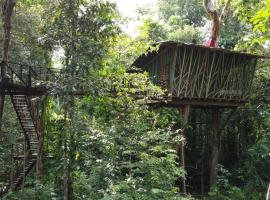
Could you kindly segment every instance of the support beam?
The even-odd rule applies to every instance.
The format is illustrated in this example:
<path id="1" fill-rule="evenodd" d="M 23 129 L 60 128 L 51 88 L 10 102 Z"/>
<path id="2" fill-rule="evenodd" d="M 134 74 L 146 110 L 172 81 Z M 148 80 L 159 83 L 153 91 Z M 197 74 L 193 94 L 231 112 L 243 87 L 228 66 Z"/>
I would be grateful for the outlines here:
<path id="1" fill-rule="evenodd" d="M 11 186 L 11 191 L 13 191 L 13 189 L 14 189 L 12 185 L 13 185 L 14 181 L 14 147 L 12 143 L 11 147 L 10 162 L 11 160 L 10 173 L 10 183 L 9 183 Z"/>
<path id="2" fill-rule="evenodd" d="M 36 173 L 36 179 L 38 187 L 36 194 L 36 200 L 42 199 L 41 198 L 41 191 L 40 193 L 41 188 L 40 187 L 43 183 L 43 170 L 44 148 L 44 143 L 45 125 L 46 114 L 47 104 L 47 96 L 43 96 L 40 101 L 41 108 L 40 109 L 38 108 L 39 104 L 39 102 L 35 103 L 38 105 L 35 105 L 37 111 L 36 115 L 39 115 L 40 112 L 40 116 L 38 116 L 38 119 L 36 119 L 38 134 L 38 153 L 37 158 Z"/>
<path id="3" fill-rule="evenodd" d="M 220 110 L 217 108 L 213 109 L 212 110 L 212 123 L 213 127 L 210 146 L 211 151 L 210 164 L 210 188 L 216 183 L 217 179 L 217 168 L 219 156 L 219 147 L 220 135 L 219 131 L 220 123 Z"/>
<path id="4" fill-rule="evenodd" d="M 184 171 L 185 169 L 186 164 L 185 161 L 185 140 L 182 140 L 181 144 L 179 146 L 179 150 L 178 148 L 179 155 L 181 162 L 181 166 Z M 191 106 L 189 105 L 184 105 L 180 110 L 185 127 L 188 122 L 188 118 L 190 113 L 190 110 Z M 185 194 L 187 193 L 186 182 L 186 177 L 183 177 L 182 180 L 182 188 L 181 188 L 183 193 Z M 184 128 L 183 132 L 184 138 L 185 136 L 185 131 L 186 131 Z"/>
<path id="5" fill-rule="evenodd" d="M 5 99 L 5 95 L 1 89 L 0 87 L 0 94 L 1 92 L 0 97 L 0 133 L 1 135 L 2 127 L 3 119 L 4 105 Z"/>
<path id="6" fill-rule="evenodd" d="M 266 200 L 270 200 L 270 183 L 268 189 L 267 193 Z"/>

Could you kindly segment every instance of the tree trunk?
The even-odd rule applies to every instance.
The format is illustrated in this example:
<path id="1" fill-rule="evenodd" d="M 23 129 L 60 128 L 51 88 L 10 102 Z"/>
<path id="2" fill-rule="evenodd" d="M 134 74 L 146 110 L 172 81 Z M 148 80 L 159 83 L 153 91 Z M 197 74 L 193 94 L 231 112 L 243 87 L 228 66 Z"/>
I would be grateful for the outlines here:
<path id="1" fill-rule="evenodd" d="M 5 81 L 6 77 L 6 70 L 8 59 L 8 52 L 10 43 L 11 35 L 11 19 L 13 11 L 13 9 L 16 4 L 16 0 L 5 0 L 4 4 L 3 5 L 3 13 L 2 11 L 3 18 L 2 18 L 4 34 L 3 32 L 3 40 L 2 61 L 0 66 L 1 68 L 1 81 Z M 4 106 L 5 96 L 4 91 L 0 91 L 2 94 L 1 93 L 0 112 L 0 131 L 1 133 L 2 121 Z"/>
<path id="2" fill-rule="evenodd" d="M 213 109 L 212 112 L 213 128 L 211 140 L 211 147 L 210 145 L 211 151 L 210 170 L 210 188 L 216 183 L 217 179 L 217 168 L 219 156 L 219 144 L 220 136 L 219 132 L 220 118 L 220 114 L 218 109 Z"/>
<path id="3" fill-rule="evenodd" d="M 11 20 L 13 12 L 13 10 L 16 4 L 16 0 L 5 0 L 3 7 L 3 27 L 4 31 L 3 38 L 3 42 L 2 61 L 2 65 L 1 74 L 2 78 L 5 78 L 6 76 L 6 66 L 8 62 L 8 53 L 11 37 Z"/>
<path id="4" fill-rule="evenodd" d="M 71 186 L 70 181 L 70 165 L 69 161 L 68 148 L 67 149 L 68 143 L 68 127 L 67 118 L 68 118 L 66 110 L 65 109 L 64 120 L 64 200 L 71 200 L 72 198 L 72 194 L 70 186 Z"/>
<path id="5" fill-rule="evenodd" d="M 73 198 L 73 175 L 72 173 L 74 168 L 75 162 L 75 152 L 76 148 L 75 144 L 76 136 L 75 111 L 75 98 L 73 93 L 71 91 L 71 94 L 70 98 L 67 102 L 67 113 L 70 120 L 69 127 L 70 138 L 69 147 L 69 151 L 67 156 L 69 160 L 68 160 L 66 173 L 66 193 L 65 197 L 69 200 Z M 68 0 L 69 6 L 69 14 L 71 18 L 70 23 L 71 30 L 70 31 L 70 45 L 69 49 L 66 50 L 67 52 L 66 64 L 68 69 L 67 72 L 71 77 L 75 77 L 76 63 L 76 48 L 77 26 L 78 14 L 77 7 L 78 2 L 73 0 Z M 76 79 L 74 79 L 73 81 L 72 79 L 70 86 L 68 90 L 72 91 L 72 86 L 73 88 L 76 84 Z"/>
<path id="6" fill-rule="evenodd" d="M 224 7 L 220 16 L 221 17 L 219 17 L 215 7 L 215 0 L 204 0 L 204 6 L 205 8 L 212 20 L 212 25 L 211 34 L 210 38 L 205 45 L 209 47 L 216 47 L 217 45 L 217 41 L 219 34 L 221 26 L 222 21 L 225 16 L 229 6 L 231 0 L 227 0 L 227 1 Z"/>

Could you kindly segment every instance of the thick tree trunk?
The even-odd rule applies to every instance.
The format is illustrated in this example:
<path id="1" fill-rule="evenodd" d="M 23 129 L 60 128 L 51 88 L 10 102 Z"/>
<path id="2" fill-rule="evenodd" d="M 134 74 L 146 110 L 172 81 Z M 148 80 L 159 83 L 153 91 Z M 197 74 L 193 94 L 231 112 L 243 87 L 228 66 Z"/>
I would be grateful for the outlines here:
<path id="1" fill-rule="evenodd" d="M 220 136 L 219 132 L 220 118 L 220 114 L 218 109 L 213 109 L 212 112 L 213 128 L 211 140 L 211 151 L 210 170 L 210 188 L 216 183 L 217 179 L 217 168 L 219 156 L 219 144 Z"/>
<path id="2" fill-rule="evenodd" d="M 220 27 L 220 22 L 219 17 L 215 8 L 215 0 L 204 0 L 204 6 L 206 9 L 208 13 L 212 20 L 212 25 L 211 34 L 210 38 L 205 45 L 209 47 L 216 47 L 217 38 L 218 38 Z"/>
<path id="3" fill-rule="evenodd" d="M 231 0 L 227 0 L 227 1 L 224 7 L 220 16 L 221 17 L 219 17 L 215 7 L 215 0 L 204 0 L 204 6 L 205 8 L 212 20 L 212 25 L 211 34 L 210 38 L 205 45 L 209 47 L 216 47 L 217 45 L 217 41 L 219 34 L 221 26 L 222 21 L 225 16 L 229 6 Z"/>
<path id="4" fill-rule="evenodd" d="M 3 24 L 3 29 L 4 31 L 3 36 L 3 40 L 2 61 L 0 66 L 1 68 L 1 81 L 5 81 L 6 77 L 6 70 L 8 59 L 8 52 L 10 43 L 11 35 L 11 19 L 14 7 L 16 4 L 16 0 L 5 0 L 4 2 L 3 9 L 3 13 L 2 11 L 3 16 L 2 20 Z M 0 109 L 0 131 L 1 133 L 2 121 L 4 106 L 5 96 L 4 91 L 0 91 L 1 92 Z"/>
<path id="5" fill-rule="evenodd" d="M 3 27 L 4 31 L 3 38 L 3 42 L 2 61 L 2 65 L 1 72 L 2 78 L 5 78 L 6 76 L 6 66 L 8 62 L 8 52 L 10 44 L 11 36 L 11 20 L 13 12 L 13 10 L 16 4 L 16 0 L 5 0 L 3 7 Z"/>
<path id="6" fill-rule="evenodd" d="M 68 128 L 70 134 L 69 143 L 69 151 L 67 155 L 68 159 L 67 167 L 66 172 L 66 176 L 65 199 L 69 200 L 73 198 L 73 173 L 75 162 L 75 152 L 76 148 L 75 144 L 76 136 L 75 112 L 75 98 L 73 94 L 74 93 L 72 93 L 69 100 L 67 102 L 67 113 L 70 120 L 70 122 Z M 68 0 L 69 6 L 69 13 L 71 18 L 70 23 L 71 28 L 70 33 L 70 48 L 66 50 L 67 52 L 66 64 L 68 69 L 67 72 L 71 77 L 75 77 L 76 61 L 76 50 L 77 24 L 78 12 L 77 10 L 78 2 L 73 0 Z M 75 79 L 71 82 L 69 90 L 73 90 L 71 89 L 75 84 L 76 79 Z"/>

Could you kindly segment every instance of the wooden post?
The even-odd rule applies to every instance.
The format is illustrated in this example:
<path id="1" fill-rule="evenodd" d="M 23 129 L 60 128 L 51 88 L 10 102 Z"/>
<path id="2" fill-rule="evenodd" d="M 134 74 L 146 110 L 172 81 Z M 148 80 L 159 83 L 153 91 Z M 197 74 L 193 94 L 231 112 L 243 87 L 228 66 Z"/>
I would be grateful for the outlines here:
<path id="1" fill-rule="evenodd" d="M 36 193 L 36 200 L 42 199 L 41 198 L 40 189 L 40 185 L 42 185 L 43 181 L 43 152 L 44 140 L 45 128 L 45 124 L 47 100 L 47 96 L 43 96 L 45 97 L 41 99 L 41 106 L 42 104 L 41 112 L 41 116 L 36 118 L 39 118 L 39 120 L 36 120 L 38 132 L 38 153 L 37 157 L 36 174 L 37 172 L 36 177 L 38 188 L 37 192 Z M 38 115 L 39 112 L 35 113 Z M 38 109 L 37 107 L 37 111 L 39 111 Z M 36 106 L 39 104 L 35 105 Z"/>
<path id="2" fill-rule="evenodd" d="M 0 134 L 1 134 L 3 119 L 4 105 L 5 99 L 5 95 L 3 90 L 1 88 L 1 92 L 0 90 L 1 93 L 0 98 Z"/>
<path id="3" fill-rule="evenodd" d="M 201 166 L 201 175 L 200 179 L 201 185 L 201 195 L 204 196 L 204 159 L 202 159 Z"/>
<path id="4" fill-rule="evenodd" d="M 219 132 L 220 120 L 220 112 L 218 108 L 214 109 L 212 109 L 212 118 L 213 128 L 211 140 L 210 147 L 211 151 L 210 166 L 210 188 L 216 183 L 217 179 L 217 168 L 219 156 L 219 144 L 220 136 Z"/>
<path id="5" fill-rule="evenodd" d="M 185 141 L 183 140 L 180 145 L 180 147 L 178 151 L 181 154 L 179 154 L 181 162 L 181 167 L 182 167 L 184 171 L 185 169 Z M 181 114 L 184 121 L 185 125 L 187 124 L 190 111 L 190 105 L 184 105 L 181 109 Z M 182 180 L 182 190 L 185 195 L 187 193 L 186 188 L 186 177 L 183 177 Z M 183 131 L 183 135 L 185 135 L 185 128 Z"/>
<path id="6" fill-rule="evenodd" d="M 11 148 L 11 156 L 10 154 L 11 158 L 10 156 L 11 161 L 10 176 L 10 186 L 11 190 L 15 189 L 13 188 L 14 178 L 14 157 L 13 159 L 14 155 L 14 147 L 12 143 Z"/>
<path id="7" fill-rule="evenodd" d="M 269 183 L 268 192 L 267 190 L 266 200 L 270 200 L 270 185 Z"/>
<path id="8" fill-rule="evenodd" d="M 30 87 L 32 86 L 32 82 L 31 84 L 32 81 L 32 79 L 31 75 L 32 77 L 31 72 L 31 68 L 32 67 L 28 66 L 28 81 L 27 79 L 28 83 L 27 86 Z"/>
<path id="9" fill-rule="evenodd" d="M 22 187 L 23 195 L 23 199 L 25 199 L 25 195 L 24 191 L 25 187 L 26 175 L 26 167 L 27 157 L 26 159 L 27 153 L 27 148 L 26 150 L 27 146 L 27 142 L 25 137 L 24 144 L 24 151 L 23 166 L 23 176 Z"/>

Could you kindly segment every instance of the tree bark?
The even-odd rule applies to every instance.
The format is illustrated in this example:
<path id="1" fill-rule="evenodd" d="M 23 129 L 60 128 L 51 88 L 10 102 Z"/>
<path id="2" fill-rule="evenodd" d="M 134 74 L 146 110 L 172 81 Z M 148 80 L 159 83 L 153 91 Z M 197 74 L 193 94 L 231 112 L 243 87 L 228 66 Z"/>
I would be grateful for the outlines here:
<path id="1" fill-rule="evenodd" d="M 5 0 L 3 7 L 2 16 L 3 14 L 2 22 L 3 20 L 3 29 L 4 31 L 3 36 L 3 40 L 2 61 L 0 66 L 1 68 L 1 81 L 5 81 L 6 77 L 6 70 L 8 59 L 8 52 L 10 43 L 11 35 L 11 19 L 14 7 L 16 4 L 16 0 Z M 0 91 L 2 94 L 1 93 L 0 108 L 0 131 L 1 133 L 2 121 L 4 106 L 5 96 L 4 91 Z"/>
<path id="2" fill-rule="evenodd" d="M 70 139 L 69 145 L 68 160 L 66 173 L 66 193 L 65 198 L 69 200 L 73 198 L 73 175 L 72 173 L 74 169 L 75 162 L 75 158 L 76 142 L 75 143 L 76 138 L 76 134 L 75 113 L 75 98 L 73 93 L 71 91 L 70 99 L 67 100 L 67 114 L 70 120 L 69 126 L 68 127 Z M 66 63 L 68 71 L 67 72 L 71 77 L 75 77 L 76 63 L 76 48 L 77 28 L 78 12 L 77 10 L 78 2 L 73 0 L 69 0 L 68 3 L 69 3 L 68 12 L 71 18 L 70 23 L 71 30 L 70 31 L 70 39 L 69 37 L 70 42 L 69 49 L 66 50 L 67 54 Z M 72 87 L 74 87 L 76 83 L 76 79 L 75 79 L 73 80 L 72 80 L 70 85 L 69 90 L 72 91 Z"/>
<path id="3" fill-rule="evenodd" d="M 68 127 L 67 118 L 68 118 L 66 110 L 65 109 L 64 118 L 64 200 L 70 200 L 72 199 L 72 195 L 70 189 L 71 191 L 70 184 L 70 169 L 69 160 L 67 144 L 68 142 L 68 130 L 67 125 Z"/>
<path id="4" fill-rule="evenodd" d="M 206 46 L 212 47 L 216 47 L 217 45 L 217 41 L 219 34 L 221 26 L 222 21 L 226 14 L 231 0 L 227 0 L 227 1 L 224 7 L 220 16 L 221 17 L 219 17 L 215 7 L 215 0 L 204 0 L 204 6 L 207 12 L 211 18 L 212 20 L 212 25 L 211 34 L 210 38 L 206 44 Z"/>
<path id="5" fill-rule="evenodd" d="M 10 44 L 11 36 L 11 20 L 13 12 L 13 10 L 16 4 L 16 0 L 5 0 L 3 7 L 3 27 L 4 31 L 3 38 L 3 42 L 2 61 L 2 65 L 1 72 L 2 78 L 5 78 L 6 76 L 6 66 L 8 62 L 8 53 Z"/>
<path id="6" fill-rule="evenodd" d="M 218 109 L 213 109 L 212 112 L 213 128 L 211 140 L 211 151 L 210 170 L 210 188 L 216 183 L 217 179 L 217 168 L 219 156 L 219 144 L 220 136 L 219 132 L 220 118 L 220 114 Z"/>

